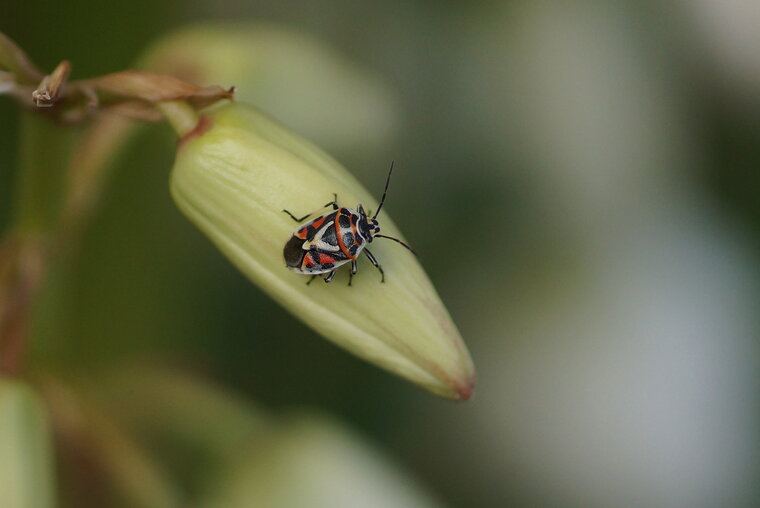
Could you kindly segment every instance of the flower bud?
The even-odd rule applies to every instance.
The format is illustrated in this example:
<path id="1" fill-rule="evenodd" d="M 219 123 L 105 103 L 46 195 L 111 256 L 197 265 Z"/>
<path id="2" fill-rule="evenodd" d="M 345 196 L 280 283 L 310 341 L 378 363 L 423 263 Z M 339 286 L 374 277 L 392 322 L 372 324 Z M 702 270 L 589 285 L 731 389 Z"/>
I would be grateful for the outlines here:
<path id="1" fill-rule="evenodd" d="M 161 72 L 195 83 L 223 83 L 236 85 L 236 100 L 254 104 L 319 145 L 340 154 L 370 154 L 379 150 L 394 135 L 401 113 L 396 99 L 379 74 L 346 57 L 325 41 L 284 25 L 258 21 L 241 23 L 219 22 L 205 22 L 171 31 L 152 44 L 139 62 L 139 67 Z"/>
<path id="2" fill-rule="evenodd" d="M 298 215 L 308 213 L 331 199 L 336 192 L 339 204 L 353 208 L 360 202 L 367 209 L 377 210 L 378 202 L 336 161 L 316 147 L 249 106 L 234 102 L 203 116 L 196 129 L 180 142 L 171 178 L 171 192 L 178 206 L 246 276 L 297 317 L 328 339 L 361 357 L 445 397 L 456 399 L 469 398 L 474 385 L 474 372 L 472 362 L 457 330 L 431 283 L 414 255 L 391 241 L 373 242 L 371 249 L 385 270 L 385 284 L 367 259 L 359 259 L 359 271 L 351 286 L 347 286 L 349 266 L 341 267 L 331 285 L 316 281 L 307 287 L 308 276 L 293 273 L 285 267 L 283 248 L 298 225 L 281 210 L 287 209 Z M 384 234 L 400 237 L 399 231 L 384 210 L 378 218 Z"/>
<path id="3" fill-rule="evenodd" d="M 0 377 L 0 505 L 9 508 L 45 508 L 54 506 L 54 491 L 52 445 L 46 413 L 39 398 L 25 385 L 20 382 Z"/>

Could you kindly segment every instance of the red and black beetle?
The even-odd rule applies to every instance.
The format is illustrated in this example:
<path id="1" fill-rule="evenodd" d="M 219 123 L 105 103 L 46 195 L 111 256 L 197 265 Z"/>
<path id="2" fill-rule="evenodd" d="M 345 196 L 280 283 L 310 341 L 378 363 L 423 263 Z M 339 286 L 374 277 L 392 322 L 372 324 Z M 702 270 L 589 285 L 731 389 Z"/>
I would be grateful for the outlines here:
<path id="1" fill-rule="evenodd" d="M 317 275 L 328 274 L 323 278 L 326 283 L 331 282 L 338 268 L 350 261 L 351 265 L 349 285 L 353 276 L 357 271 L 357 258 L 363 252 L 369 260 L 381 273 L 381 282 L 384 282 L 384 272 L 374 255 L 365 247 L 376 238 L 385 238 L 395 241 L 414 253 L 413 249 L 405 243 L 396 238 L 379 234 L 380 227 L 376 219 L 384 203 L 393 167 L 391 163 L 384 190 L 378 209 L 372 217 L 368 217 L 362 205 L 358 205 L 357 210 L 338 206 L 336 194 L 333 201 L 326 203 L 323 207 L 332 207 L 332 212 L 317 217 L 295 230 L 285 245 L 283 253 L 287 267 L 296 273 L 312 275 L 309 284 Z M 282 210 L 299 224 L 313 214 L 309 214 L 297 219 L 290 211 Z"/>

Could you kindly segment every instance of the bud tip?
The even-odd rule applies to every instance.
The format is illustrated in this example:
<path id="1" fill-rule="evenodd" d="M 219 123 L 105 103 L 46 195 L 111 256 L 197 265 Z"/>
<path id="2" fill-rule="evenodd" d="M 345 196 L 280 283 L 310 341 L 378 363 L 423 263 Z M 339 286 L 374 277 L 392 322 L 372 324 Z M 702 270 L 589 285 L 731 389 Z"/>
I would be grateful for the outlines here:
<path id="1" fill-rule="evenodd" d="M 459 396 L 458 399 L 459 400 L 465 401 L 470 399 L 475 388 L 477 381 L 476 377 L 474 374 L 468 378 L 467 378 L 463 384 L 455 384 L 454 389 Z"/>

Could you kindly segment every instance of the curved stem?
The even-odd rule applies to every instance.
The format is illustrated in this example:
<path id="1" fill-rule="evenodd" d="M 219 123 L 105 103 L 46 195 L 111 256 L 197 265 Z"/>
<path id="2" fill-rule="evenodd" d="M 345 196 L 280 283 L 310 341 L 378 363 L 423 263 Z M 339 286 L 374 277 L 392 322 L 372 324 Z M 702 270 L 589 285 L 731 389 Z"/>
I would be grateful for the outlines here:
<path id="1" fill-rule="evenodd" d="M 199 118 L 195 110 L 185 101 L 181 100 L 172 101 L 156 103 L 157 107 L 181 139 L 198 125 Z"/>
<path id="2" fill-rule="evenodd" d="M 78 132 L 61 125 L 48 115 L 37 112 L 27 111 L 21 115 L 21 138 L 19 160 L 19 172 L 15 194 L 15 229 L 24 234 L 47 234 L 54 228 L 59 218 L 66 180 L 65 168 Z"/>
<path id="3" fill-rule="evenodd" d="M 0 376 L 16 376 L 21 372 L 27 347 L 27 337 L 29 333 L 30 312 L 43 277 L 45 249 L 42 238 L 28 236 L 24 237 L 8 237 L 0 251 Z"/>
<path id="4" fill-rule="evenodd" d="M 49 249 L 49 238 L 59 220 L 65 177 L 64 170 L 76 133 L 55 122 L 47 115 L 25 112 L 21 120 L 21 138 L 19 162 L 19 172 L 16 184 L 14 214 L 12 228 L 0 247 L 0 375 L 15 376 L 23 369 L 24 357 L 27 346 L 31 313 L 45 274 Z"/>

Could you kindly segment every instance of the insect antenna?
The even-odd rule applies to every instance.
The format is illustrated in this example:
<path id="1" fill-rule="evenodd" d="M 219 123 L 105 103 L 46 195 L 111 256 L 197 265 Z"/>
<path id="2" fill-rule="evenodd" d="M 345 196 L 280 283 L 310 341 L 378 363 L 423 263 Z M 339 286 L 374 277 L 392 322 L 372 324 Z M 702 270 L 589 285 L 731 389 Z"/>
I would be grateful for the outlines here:
<path id="1" fill-rule="evenodd" d="M 378 216 L 386 198 L 388 188 L 393 168 L 394 162 L 393 160 L 390 165 L 389 173 L 387 177 L 383 194 L 379 205 L 377 210 L 372 219 L 374 219 Z"/>
<path id="2" fill-rule="evenodd" d="M 400 244 L 411 252 L 416 256 L 417 256 L 417 254 L 409 245 L 402 241 L 396 238 L 379 234 L 375 234 L 373 238 L 384 238 L 392 240 Z"/>

